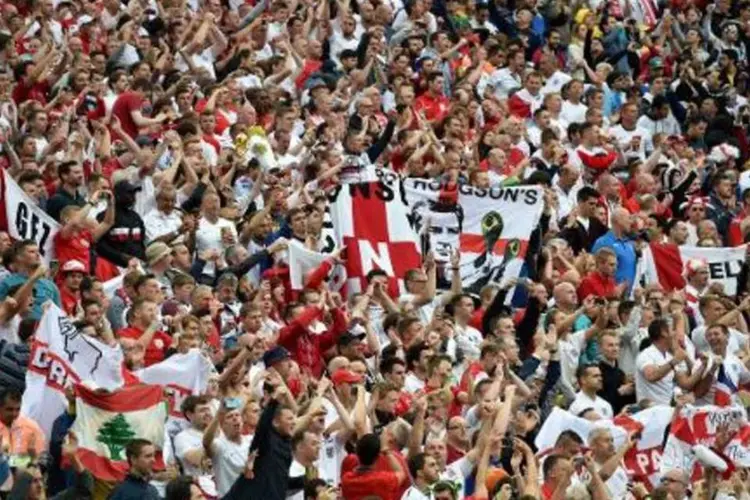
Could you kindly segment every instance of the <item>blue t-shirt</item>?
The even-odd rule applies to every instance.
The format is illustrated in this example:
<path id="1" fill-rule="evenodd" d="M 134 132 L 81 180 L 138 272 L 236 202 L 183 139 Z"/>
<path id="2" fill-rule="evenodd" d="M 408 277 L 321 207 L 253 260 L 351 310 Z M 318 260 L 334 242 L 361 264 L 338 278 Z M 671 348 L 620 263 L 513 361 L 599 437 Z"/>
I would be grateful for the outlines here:
<path id="1" fill-rule="evenodd" d="M 33 288 L 33 303 L 30 317 L 36 320 L 40 320 L 42 315 L 42 305 L 49 300 L 52 300 L 57 306 L 61 306 L 60 294 L 58 288 L 53 281 L 43 278 L 36 281 Z M 8 295 L 8 291 L 16 285 L 20 285 L 29 280 L 28 276 L 18 273 L 13 273 L 3 278 L 0 282 L 0 300 L 4 300 Z"/>
<path id="2" fill-rule="evenodd" d="M 592 248 L 592 255 L 602 248 L 609 248 L 613 250 L 617 258 L 617 268 L 615 274 L 615 282 L 619 284 L 627 281 L 630 289 L 634 284 L 636 275 L 637 263 L 637 257 L 635 248 L 635 244 L 632 240 L 625 238 L 617 238 L 611 230 L 597 239 Z"/>

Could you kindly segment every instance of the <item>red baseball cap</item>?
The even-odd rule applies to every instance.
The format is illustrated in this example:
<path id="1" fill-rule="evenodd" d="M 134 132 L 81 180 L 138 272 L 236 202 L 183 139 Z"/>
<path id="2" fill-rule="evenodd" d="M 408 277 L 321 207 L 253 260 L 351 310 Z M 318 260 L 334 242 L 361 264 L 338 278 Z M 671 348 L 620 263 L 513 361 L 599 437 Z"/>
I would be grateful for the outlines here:
<path id="1" fill-rule="evenodd" d="M 337 370 L 332 374 L 331 379 L 334 385 L 339 385 L 343 383 L 361 383 L 363 378 L 359 375 L 345 368 L 342 368 Z"/>

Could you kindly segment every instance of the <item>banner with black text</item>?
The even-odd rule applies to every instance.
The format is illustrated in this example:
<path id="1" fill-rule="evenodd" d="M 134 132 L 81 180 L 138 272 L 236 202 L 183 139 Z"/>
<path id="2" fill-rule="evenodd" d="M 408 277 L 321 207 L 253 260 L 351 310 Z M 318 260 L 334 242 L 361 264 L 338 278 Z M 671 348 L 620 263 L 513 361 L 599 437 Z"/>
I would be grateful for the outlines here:
<path id="1" fill-rule="evenodd" d="M 646 284 L 659 283 L 666 291 L 681 290 L 686 286 L 685 275 L 685 264 L 690 260 L 698 260 L 707 263 L 709 274 L 709 283 L 721 283 L 726 294 L 730 296 L 736 294 L 737 278 L 744 261 L 746 251 L 745 246 L 735 247 L 701 247 L 679 246 L 672 244 L 656 244 L 652 243 L 643 250 L 641 267 Z"/>
<path id="2" fill-rule="evenodd" d="M 460 271 L 464 289 L 476 293 L 489 283 L 499 284 L 511 278 L 518 277 L 527 251 L 530 237 L 539 222 L 544 205 L 542 188 L 530 186 L 516 187 L 478 188 L 468 185 L 458 185 L 448 187 L 440 181 L 411 178 L 404 181 L 406 198 L 409 208 L 409 218 L 415 232 L 419 234 L 422 241 L 422 248 L 431 250 L 443 271 L 438 283 L 441 288 L 449 287 L 451 276 L 449 262 L 452 251 L 458 249 L 460 253 Z"/>
<path id="3" fill-rule="evenodd" d="M 4 199 L 3 205 L 8 232 L 11 237 L 17 240 L 31 239 L 37 242 L 43 262 L 48 266 L 54 258 L 54 236 L 61 228 L 60 224 L 51 217 L 30 198 L 17 183 L 4 170 L 0 172 L 2 180 Z"/>

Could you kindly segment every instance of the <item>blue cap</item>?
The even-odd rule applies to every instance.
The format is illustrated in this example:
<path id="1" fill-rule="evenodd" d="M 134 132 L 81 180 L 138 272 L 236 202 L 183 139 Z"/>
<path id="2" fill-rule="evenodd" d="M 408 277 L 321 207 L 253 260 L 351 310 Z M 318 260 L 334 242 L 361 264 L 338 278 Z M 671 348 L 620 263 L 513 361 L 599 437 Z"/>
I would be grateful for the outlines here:
<path id="1" fill-rule="evenodd" d="M 284 347 L 280 346 L 276 346 L 266 351 L 263 355 L 263 361 L 266 367 L 268 368 L 279 362 L 290 358 L 290 354 Z"/>

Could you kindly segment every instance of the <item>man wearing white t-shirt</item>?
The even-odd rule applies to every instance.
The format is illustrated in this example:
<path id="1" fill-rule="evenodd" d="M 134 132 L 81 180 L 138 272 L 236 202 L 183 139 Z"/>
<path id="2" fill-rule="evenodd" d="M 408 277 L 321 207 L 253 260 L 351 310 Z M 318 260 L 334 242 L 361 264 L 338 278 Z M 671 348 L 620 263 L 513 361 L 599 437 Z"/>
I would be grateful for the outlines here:
<path id="1" fill-rule="evenodd" d="M 613 409 L 610 403 L 597 395 L 597 392 L 601 390 L 603 386 L 603 379 L 601 371 L 598 365 L 583 365 L 579 367 L 576 374 L 579 386 L 582 389 L 577 393 L 575 398 L 568 410 L 573 414 L 579 416 L 584 410 L 593 409 L 600 416 L 606 419 L 610 419 L 614 417 Z"/>
<path id="2" fill-rule="evenodd" d="M 564 120 L 568 123 L 584 123 L 586 120 L 586 112 L 589 108 L 580 101 L 584 91 L 583 81 L 577 80 L 571 80 L 568 85 L 567 99 L 563 101 L 560 116 Z"/>
<path id="3" fill-rule="evenodd" d="M 186 418 L 190 422 L 190 426 L 177 434 L 174 440 L 175 455 L 181 464 L 185 474 L 190 476 L 197 477 L 201 475 L 204 460 L 203 435 L 206 428 L 212 420 L 212 413 L 209 398 L 191 395 L 184 400 L 181 409 Z"/>
<path id="4" fill-rule="evenodd" d="M 225 496 L 244 469 L 252 440 L 251 436 L 242 436 L 242 402 L 237 398 L 227 398 L 222 403 L 219 410 L 204 433 L 203 444 L 205 451 L 212 461 L 218 495 L 220 497 Z M 217 437 L 220 424 L 222 433 Z"/>
<path id="5" fill-rule="evenodd" d="M 481 346 L 483 338 L 482 334 L 475 328 L 468 324 L 472 317 L 475 309 L 473 298 L 467 294 L 459 294 L 451 301 L 455 323 L 456 341 L 459 347 L 465 355 L 465 362 L 468 366 L 469 362 L 479 359 Z"/>
<path id="6" fill-rule="evenodd" d="M 670 405 L 674 391 L 677 386 L 686 391 L 691 391 L 703 374 L 702 368 L 691 371 L 692 367 L 687 352 L 674 342 L 673 333 L 671 328 L 665 319 L 656 319 L 648 327 L 649 335 L 652 345 L 640 353 L 636 359 L 636 368 L 635 379 L 637 400 L 649 399 L 656 404 Z"/>
<path id="7" fill-rule="evenodd" d="M 696 405 L 714 405 L 725 406 L 736 403 L 741 404 L 737 397 L 739 385 L 750 383 L 750 372 L 739 358 L 732 353 L 729 348 L 730 334 L 729 328 L 723 325 L 718 324 L 708 327 L 705 336 L 713 357 L 706 371 L 706 375 L 695 387 Z"/>
<path id="8" fill-rule="evenodd" d="M 218 195 L 211 192 L 206 192 L 203 197 L 201 207 L 201 217 L 198 222 L 195 235 L 196 249 L 196 253 L 200 256 L 205 250 L 215 250 L 221 252 L 227 247 L 237 242 L 238 238 L 236 228 L 233 222 L 220 217 L 220 200 Z M 204 268 L 203 273 L 210 276 L 214 275 L 216 270 L 214 262 L 208 262 Z"/>
<path id="9" fill-rule="evenodd" d="M 405 377 L 404 388 L 407 392 L 412 394 L 424 389 L 427 377 L 427 366 L 428 360 L 434 355 L 433 351 L 424 341 L 420 341 L 408 349 L 406 353 L 406 361 L 409 369 Z"/>
<path id="10" fill-rule="evenodd" d="M 639 114 L 637 104 L 629 103 L 622 106 L 620 124 L 609 129 L 609 136 L 615 138 L 623 154 L 628 159 L 637 158 L 645 162 L 647 153 L 652 147 L 652 134 L 647 130 L 637 126 L 637 122 Z"/>
<path id="11" fill-rule="evenodd" d="M 750 299 L 746 299 L 737 307 L 730 311 L 728 311 L 723 300 L 717 296 L 707 295 L 699 299 L 699 309 L 704 321 L 704 324 L 694 329 L 691 334 L 691 338 L 697 351 L 704 352 L 709 349 L 709 344 L 706 337 L 707 325 L 711 325 L 720 323 L 725 324 L 734 322 L 736 317 L 741 316 L 743 310 L 746 311 L 750 308 Z M 730 327 L 728 330 L 729 333 L 727 349 L 729 353 L 736 354 L 742 349 L 746 348 L 748 343 L 747 335 L 736 329 Z"/>
<path id="12" fill-rule="evenodd" d="M 605 483 L 611 500 L 623 500 L 628 497 L 628 485 L 630 479 L 623 465 L 623 458 L 627 451 L 635 445 L 637 440 L 634 434 L 629 437 L 619 450 L 615 450 L 614 440 L 609 429 L 603 428 L 595 428 L 589 435 L 589 444 L 594 461 L 600 477 Z"/>
<path id="13" fill-rule="evenodd" d="M 405 491 L 400 500 L 432 500 L 431 486 L 439 480 L 439 467 L 437 461 L 431 456 L 425 453 L 420 453 L 410 458 L 408 462 L 409 470 L 413 480 L 412 486 Z"/>

